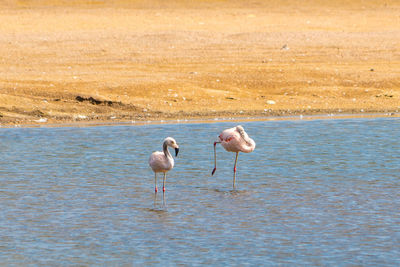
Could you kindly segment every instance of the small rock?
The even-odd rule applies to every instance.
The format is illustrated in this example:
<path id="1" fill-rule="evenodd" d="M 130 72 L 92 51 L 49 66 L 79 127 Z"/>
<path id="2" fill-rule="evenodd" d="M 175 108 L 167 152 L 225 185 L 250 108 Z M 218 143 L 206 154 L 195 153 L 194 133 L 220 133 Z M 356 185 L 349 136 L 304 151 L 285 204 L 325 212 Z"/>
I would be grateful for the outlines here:
<path id="1" fill-rule="evenodd" d="M 36 122 L 43 123 L 47 122 L 47 118 L 41 118 L 37 120 L 33 120 Z"/>
<path id="2" fill-rule="evenodd" d="M 273 105 L 277 103 L 273 100 L 267 100 L 266 103 L 270 105 Z"/>
<path id="3" fill-rule="evenodd" d="M 286 44 L 282 46 L 281 49 L 282 50 L 290 50 L 290 49 L 287 44 Z"/>

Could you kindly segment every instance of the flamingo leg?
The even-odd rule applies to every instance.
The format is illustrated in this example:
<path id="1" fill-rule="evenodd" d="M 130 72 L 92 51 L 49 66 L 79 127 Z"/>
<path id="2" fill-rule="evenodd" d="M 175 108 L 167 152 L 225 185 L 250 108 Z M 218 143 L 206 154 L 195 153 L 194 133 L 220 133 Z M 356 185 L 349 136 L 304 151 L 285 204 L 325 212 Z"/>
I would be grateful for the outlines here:
<path id="1" fill-rule="evenodd" d="M 155 193 L 159 192 L 158 191 L 157 184 L 157 174 L 155 171 Z"/>
<path id="2" fill-rule="evenodd" d="M 233 184 L 233 189 L 235 189 L 235 185 L 236 173 L 236 169 L 238 157 L 238 153 L 240 152 L 236 152 L 235 162 L 234 169 Z"/>
<path id="3" fill-rule="evenodd" d="M 214 142 L 214 164 L 215 162 L 214 168 L 212 172 L 212 176 L 215 172 L 216 170 L 216 144 L 218 143 L 222 143 L 220 142 Z"/>
<path id="4" fill-rule="evenodd" d="M 164 171 L 163 184 L 163 192 L 165 192 L 165 188 L 166 178 L 166 174 Z"/>

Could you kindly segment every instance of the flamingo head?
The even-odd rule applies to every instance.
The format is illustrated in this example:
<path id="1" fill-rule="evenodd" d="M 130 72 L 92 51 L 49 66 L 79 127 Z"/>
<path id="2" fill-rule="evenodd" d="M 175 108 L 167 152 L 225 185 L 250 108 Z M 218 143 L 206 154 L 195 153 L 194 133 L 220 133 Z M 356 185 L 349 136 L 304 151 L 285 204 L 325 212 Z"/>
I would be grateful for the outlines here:
<path id="1" fill-rule="evenodd" d="M 171 137 L 167 137 L 164 141 L 164 142 L 166 145 L 171 147 L 175 149 L 175 151 L 176 157 L 178 155 L 179 151 L 179 146 L 175 140 L 175 139 Z"/>

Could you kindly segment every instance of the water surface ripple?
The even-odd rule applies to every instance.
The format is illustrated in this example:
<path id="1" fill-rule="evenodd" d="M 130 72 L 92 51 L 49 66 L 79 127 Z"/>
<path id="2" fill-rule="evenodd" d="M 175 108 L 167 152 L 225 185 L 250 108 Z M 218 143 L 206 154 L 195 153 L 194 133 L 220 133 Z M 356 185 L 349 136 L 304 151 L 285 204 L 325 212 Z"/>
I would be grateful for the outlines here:
<path id="1" fill-rule="evenodd" d="M 361 119 L 290 121 L 243 122 L 245 129 L 257 143 L 256 150 L 250 154 L 239 154 L 237 191 L 231 190 L 234 155 L 218 148 L 219 164 L 215 177 L 209 176 L 213 166 L 212 143 L 220 131 L 236 124 L 232 122 L 221 123 L 71 128 L 46 128 L 0 129 L 0 262 L 5 265 L 199 265 L 269 265 L 400 266 L 400 141 L 400 119 L 374 119 Z M 153 174 L 146 163 L 152 151 L 161 149 L 161 142 L 165 136 L 173 136 L 181 146 L 175 169 L 168 173 L 166 194 L 158 193 L 154 199 L 153 186 Z"/>

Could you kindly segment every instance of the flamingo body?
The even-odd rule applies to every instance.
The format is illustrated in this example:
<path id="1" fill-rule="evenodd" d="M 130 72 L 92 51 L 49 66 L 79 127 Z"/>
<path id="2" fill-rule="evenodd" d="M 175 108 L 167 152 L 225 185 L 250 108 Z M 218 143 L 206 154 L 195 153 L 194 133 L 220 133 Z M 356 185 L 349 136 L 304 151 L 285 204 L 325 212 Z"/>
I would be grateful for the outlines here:
<path id="1" fill-rule="evenodd" d="M 167 172 L 173 168 L 174 166 L 174 160 L 170 154 L 168 155 L 170 156 L 165 155 L 164 152 L 157 151 L 152 153 L 149 159 L 149 165 L 154 172 Z"/>
<path id="2" fill-rule="evenodd" d="M 235 188 L 236 170 L 237 161 L 239 152 L 249 153 L 254 151 L 256 145 L 253 139 L 252 140 L 244 130 L 242 126 L 238 125 L 238 126 L 224 130 L 219 136 L 219 141 L 214 143 L 214 155 L 215 165 L 211 175 L 215 174 L 216 168 L 216 144 L 221 143 L 225 150 L 229 152 L 235 152 L 236 154 L 234 167 L 233 172 L 234 170 L 233 183 L 233 188 Z"/>
<path id="3" fill-rule="evenodd" d="M 174 160 L 168 149 L 168 146 L 175 148 L 176 156 L 177 156 L 179 151 L 179 147 L 175 140 L 171 137 L 168 137 L 164 140 L 163 145 L 163 150 L 162 152 L 158 151 L 152 153 L 149 159 L 149 165 L 155 174 L 155 192 L 157 192 L 158 191 L 157 186 L 157 173 L 161 172 L 164 173 L 163 186 L 163 191 L 165 191 L 165 189 L 166 173 L 174 167 Z"/>
<path id="4" fill-rule="evenodd" d="M 235 127 L 224 130 L 219 136 L 220 141 L 225 150 L 229 152 L 241 152 L 248 153 L 252 152 L 255 148 L 255 144 L 254 140 L 251 139 L 244 130 L 242 126 L 241 127 L 240 125 Z"/>

